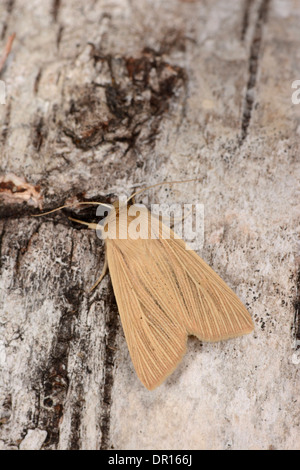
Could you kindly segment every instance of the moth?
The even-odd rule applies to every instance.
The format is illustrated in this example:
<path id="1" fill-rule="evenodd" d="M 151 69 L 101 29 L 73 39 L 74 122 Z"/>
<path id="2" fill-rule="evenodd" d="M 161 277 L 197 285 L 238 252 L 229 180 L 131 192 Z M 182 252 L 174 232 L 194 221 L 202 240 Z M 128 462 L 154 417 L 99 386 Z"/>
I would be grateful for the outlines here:
<path id="1" fill-rule="evenodd" d="M 253 323 L 250 314 L 236 295 L 220 277 L 192 250 L 188 250 L 185 242 L 160 220 L 153 228 L 153 219 L 149 211 L 144 207 L 138 207 L 139 213 L 140 236 L 134 239 L 129 233 L 130 224 L 135 220 L 130 203 L 136 195 L 145 190 L 158 185 L 154 185 L 134 193 L 124 204 L 114 203 L 107 217 L 102 225 L 80 221 L 69 217 L 74 221 L 88 226 L 88 228 L 105 232 L 105 261 L 102 273 L 92 290 L 98 285 L 109 270 L 120 317 L 133 365 L 140 380 L 149 391 L 159 386 L 176 368 L 186 351 L 187 339 L 188 335 L 192 335 L 206 342 L 220 341 L 250 333 L 253 329 Z M 88 202 L 80 204 L 92 204 Z"/>

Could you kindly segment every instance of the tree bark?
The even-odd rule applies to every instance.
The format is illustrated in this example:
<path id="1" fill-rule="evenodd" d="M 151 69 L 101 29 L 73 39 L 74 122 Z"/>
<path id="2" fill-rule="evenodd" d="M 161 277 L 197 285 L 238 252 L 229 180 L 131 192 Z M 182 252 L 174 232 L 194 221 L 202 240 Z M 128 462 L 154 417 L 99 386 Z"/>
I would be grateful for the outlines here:
<path id="1" fill-rule="evenodd" d="M 0 3 L 0 31 L 3 50 L 9 35 L 16 31 L 16 38 L 0 77 L 6 85 L 6 105 L 1 105 L 0 258 L 0 449 L 296 449 L 299 445 L 299 302 L 297 284 L 300 254 L 297 245 L 300 105 L 292 104 L 292 82 L 300 77 L 299 5 L 294 2 L 269 0 L 164 0 L 50 0 L 38 1 L 7 0 Z M 178 184 L 171 190 L 164 186 L 149 192 L 149 202 L 201 202 L 205 208 L 205 245 L 199 253 L 245 302 L 255 322 L 254 334 L 214 345 L 189 338 L 188 351 L 178 369 L 153 393 L 143 388 L 134 371 L 123 334 L 109 275 L 91 295 L 88 290 L 100 274 L 104 260 L 104 246 L 94 233 L 69 221 L 67 211 L 33 219 L 32 214 L 70 202 L 87 200 L 112 202 L 121 194 L 131 194 L 134 189 L 165 180 L 201 178 L 201 183 Z M 84 220 L 90 220 L 96 209 L 73 210 Z"/>

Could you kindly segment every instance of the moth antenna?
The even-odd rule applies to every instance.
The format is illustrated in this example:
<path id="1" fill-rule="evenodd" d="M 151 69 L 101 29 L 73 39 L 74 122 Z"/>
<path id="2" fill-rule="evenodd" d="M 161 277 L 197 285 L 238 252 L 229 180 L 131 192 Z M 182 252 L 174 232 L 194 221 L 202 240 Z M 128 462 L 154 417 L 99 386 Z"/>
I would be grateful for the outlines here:
<path id="1" fill-rule="evenodd" d="M 133 198 L 137 195 L 149 189 L 166 184 L 172 185 L 174 184 L 190 182 L 201 181 L 201 180 L 197 178 L 195 179 L 191 179 L 175 181 L 169 181 L 157 183 L 148 187 L 142 189 L 138 191 L 133 194 L 127 199 L 127 203 Z"/>
<path id="2" fill-rule="evenodd" d="M 91 202 L 86 201 L 84 202 L 79 202 L 77 203 L 64 205 L 50 211 L 44 213 L 32 215 L 34 217 L 38 217 L 42 216 L 47 215 L 65 208 L 68 208 L 73 207 L 79 205 L 102 205 L 111 209 L 113 207 L 111 204 L 107 204 L 98 202 L 91 201 Z"/>

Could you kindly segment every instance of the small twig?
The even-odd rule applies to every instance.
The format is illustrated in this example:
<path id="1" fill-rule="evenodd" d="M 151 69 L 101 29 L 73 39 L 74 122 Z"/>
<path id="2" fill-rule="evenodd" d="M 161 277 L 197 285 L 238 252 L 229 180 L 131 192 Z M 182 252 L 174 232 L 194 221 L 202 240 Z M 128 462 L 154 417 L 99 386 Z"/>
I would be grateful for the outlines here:
<path id="1" fill-rule="evenodd" d="M 10 36 L 9 37 L 5 47 L 3 56 L 0 59 L 0 74 L 4 66 L 8 56 L 11 50 L 13 42 L 16 36 L 16 33 L 14 33 Z"/>

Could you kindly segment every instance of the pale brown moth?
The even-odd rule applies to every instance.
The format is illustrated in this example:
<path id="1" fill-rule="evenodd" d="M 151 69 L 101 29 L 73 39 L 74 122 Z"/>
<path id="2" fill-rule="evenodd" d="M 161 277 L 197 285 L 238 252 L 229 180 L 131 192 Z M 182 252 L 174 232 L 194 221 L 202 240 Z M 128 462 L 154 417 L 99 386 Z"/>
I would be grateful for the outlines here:
<path id="1" fill-rule="evenodd" d="M 150 212 L 145 208 L 139 208 L 140 232 L 141 237 L 137 239 L 125 238 L 124 233 L 134 218 L 129 212 L 129 200 L 149 187 L 132 195 L 124 205 L 113 204 L 115 211 L 109 213 L 102 228 L 98 224 L 88 223 L 69 218 L 73 221 L 87 225 L 90 229 L 104 230 L 111 225 L 111 213 L 116 214 L 117 236 L 111 237 L 107 232 L 105 241 L 106 255 L 102 274 L 92 289 L 96 287 L 109 269 L 114 292 L 126 340 L 134 367 L 139 378 L 147 389 L 152 390 L 161 384 L 175 369 L 185 353 L 188 335 L 194 335 L 202 341 L 220 341 L 250 333 L 253 329 L 253 322 L 246 308 L 236 295 L 218 275 L 192 250 L 186 250 L 186 243 L 160 221 L 153 229 L 150 218 Z M 156 231 L 154 240 L 150 230 Z M 164 237 L 167 229 L 170 238 Z M 124 219 L 128 224 L 122 226 Z"/>

